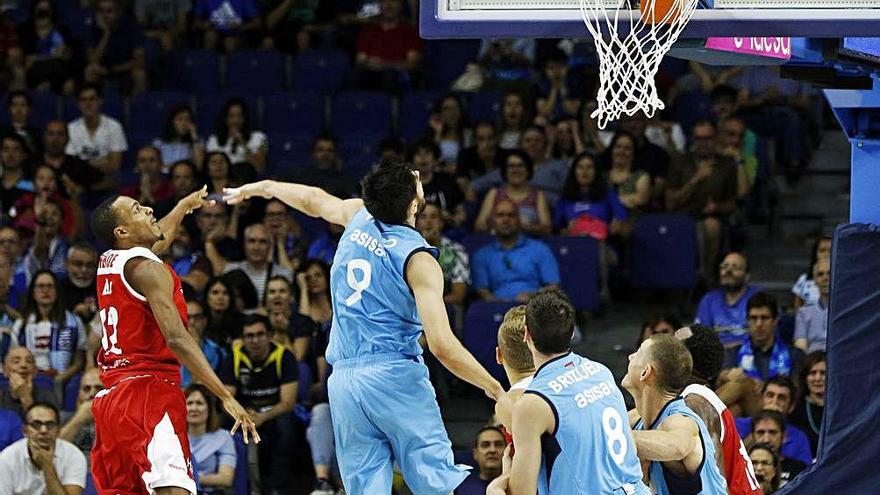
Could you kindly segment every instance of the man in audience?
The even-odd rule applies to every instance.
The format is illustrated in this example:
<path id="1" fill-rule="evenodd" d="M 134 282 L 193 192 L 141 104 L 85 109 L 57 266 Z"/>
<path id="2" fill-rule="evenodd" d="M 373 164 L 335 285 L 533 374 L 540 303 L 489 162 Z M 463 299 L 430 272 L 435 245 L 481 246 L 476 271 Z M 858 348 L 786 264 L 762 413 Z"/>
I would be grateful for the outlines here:
<path id="1" fill-rule="evenodd" d="M 54 120 L 48 123 L 42 137 L 42 162 L 54 168 L 68 192 L 74 187 L 86 192 L 90 191 L 92 187 L 100 182 L 104 177 L 104 172 L 78 157 L 66 152 L 67 145 L 69 141 L 68 128 L 66 124 L 59 120 Z"/>
<path id="2" fill-rule="evenodd" d="M 169 213 L 177 203 L 198 188 L 196 181 L 198 172 L 194 163 L 189 160 L 180 160 L 171 165 L 169 171 L 172 194 L 170 198 L 163 200 L 158 200 L 154 209 L 154 215 L 158 218 L 162 218 Z M 184 221 L 184 225 L 195 226 L 190 223 L 191 217 L 187 216 Z"/>
<path id="3" fill-rule="evenodd" d="M 240 243 L 228 235 L 227 230 L 229 222 L 229 213 L 226 206 L 220 202 L 205 205 L 196 212 L 196 225 L 200 233 L 204 248 L 205 254 L 212 264 L 221 263 L 225 260 L 241 260 L 243 256 Z"/>
<path id="4" fill-rule="evenodd" d="M 95 426 L 92 411 L 92 402 L 95 397 L 104 387 L 100 379 L 100 371 L 96 368 L 90 368 L 83 373 L 78 392 L 75 412 L 61 412 L 62 425 L 60 432 L 60 438 L 69 442 L 78 447 L 86 457 L 90 460 L 90 453 L 95 441 Z"/>
<path id="5" fill-rule="evenodd" d="M 142 205 L 153 207 L 161 202 L 171 199 L 174 193 L 171 183 L 164 178 L 161 173 L 162 164 L 161 155 L 158 149 L 152 146 L 144 146 L 137 151 L 135 167 L 138 173 L 139 181 L 137 185 L 131 185 L 122 189 L 120 194 L 134 198 Z"/>
<path id="6" fill-rule="evenodd" d="M 498 140 L 494 124 L 487 121 L 481 121 L 474 126 L 474 136 L 475 144 L 461 151 L 458 157 L 458 161 L 455 172 L 461 188 L 466 193 L 471 190 L 471 182 L 495 170 L 500 170 L 506 157 L 506 153 L 498 144 Z M 487 190 L 492 187 L 490 181 L 487 186 L 477 182 L 478 186 Z M 467 199 L 474 202 L 477 196 L 473 195 Z"/>
<path id="7" fill-rule="evenodd" d="M 272 251 L 271 238 L 265 226 L 261 223 L 257 223 L 247 226 L 244 230 L 244 248 L 245 260 L 214 264 L 215 273 L 227 273 L 237 270 L 243 271 L 254 286 L 260 306 L 262 305 L 265 295 L 267 280 L 275 274 L 292 280 L 293 274 L 291 270 L 283 267 L 269 257 Z"/>
<path id="8" fill-rule="evenodd" d="M 287 485 L 287 480 L 296 450 L 291 412 L 295 404 L 298 387 L 298 372 L 293 355 L 281 345 L 272 343 L 269 323 L 266 317 L 254 314 L 244 317 L 242 333 L 243 346 L 234 346 L 231 358 L 226 360 L 221 375 L 222 381 L 244 407 L 250 411 L 262 440 L 258 446 L 261 481 L 267 490 L 283 490 Z"/>
<path id="9" fill-rule="evenodd" d="M 27 149 L 25 141 L 16 134 L 5 134 L 0 139 L 0 175 L 0 207 L 4 216 L 4 223 L 8 222 L 11 215 L 12 208 L 16 201 L 25 193 L 34 191 L 34 185 L 29 176 L 31 171 Z"/>
<path id="10" fill-rule="evenodd" d="M 542 287 L 559 285 L 560 281 L 559 269 L 554 254 L 547 245 L 539 241 L 521 235 L 519 214 L 516 204 L 509 200 L 497 200 L 493 212 L 495 241 L 479 250 L 473 257 L 473 284 L 480 298 L 485 301 L 506 300 L 526 301 Z"/>
<path id="11" fill-rule="evenodd" d="M 123 8 L 116 0 L 98 0 L 95 23 L 91 28 L 87 41 L 87 51 L 88 63 L 83 74 L 87 82 L 96 84 L 107 83 L 125 89 L 130 89 L 133 95 L 147 90 L 147 75 L 142 31 L 136 21 L 124 13 Z"/>
<path id="12" fill-rule="evenodd" d="M 68 133 L 69 139 L 65 152 L 87 162 L 108 177 L 120 170 L 123 152 L 127 150 L 128 146 L 125 134 L 121 125 L 118 121 L 106 115 L 101 112 L 102 100 L 100 87 L 94 84 L 84 84 L 78 93 L 79 101 L 79 106 L 82 116 L 68 124 Z M 104 183 L 93 185 L 94 189 L 103 190 L 110 189 L 113 183 L 105 179 Z"/>
<path id="13" fill-rule="evenodd" d="M 410 80 L 420 65 L 422 57 L 422 43 L 416 28 L 402 18 L 403 0 L 381 0 L 380 11 L 377 21 L 362 28 L 357 39 L 355 65 L 358 84 L 362 89 L 381 90 L 389 92 L 399 92 L 411 86 Z"/>
<path id="14" fill-rule="evenodd" d="M 85 322 L 89 322 L 97 311 L 96 290 L 96 276 L 98 257 L 96 250 L 92 245 L 85 243 L 79 243 L 72 246 L 67 253 L 67 278 L 59 281 L 58 294 L 65 308 L 72 311 Z"/>
<path id="15" fill-rule="evenodd" d="M 303 167 L 296 167 L 300 172 L 294 171 L 282 179 L 317 187 L 343 198 L 353 197 L 360 194 L 360 189 L 355 179 L 343 171 L 342 164 L 337 154 L 335 141 L 330 135 L 320 135 L 315 139 L 312 150 L 311 164 Z"/>
<path id="16" fill-rule="evenodd" d="M 58 278 L 67 278 L 67 261 L 68 241 L 61 235 L 61 229 L 63 218 L 63 212 L 62 207 L 58 201 L 50 197 L 46 201 L 45 205 L 36 212 L 37 226 L 32 244 L 25 256 L 25 267 L 29 282 L 37 271 L 45 269 L 51 270 Z"/>
<path id="17" fill-rule="evenodd" d="M 6 448 L 0 455 L 0 493 L 9 494 L 23 494 L 80 495 L 85 487 L 87 474 L 87 463 L 84 455 L 77 447 L 66 441 L 59 438 L 60 419 L 58 410 L 53 404 L 38 402 L 27 408 L 25 437 Z"/>
<path id="18" fill-rule="evenodd" d="M 207 324 L 207 316 L 204 305 L 197 299 L 191 299 L 187 301 L 188 329 L 193 338 L 200 344 L 202 352 L 214 371 L 219 372 L 227 357 L 227 351 L 217 343 L 203 335 Z M 181 366 L 181 387 L 185 389 L 192 381 L 192 374 L 185 366 Z"/>
<path id="19" fill-rule="evenodd" d="M 748 301 L 759 289 L 748 284 L 750 278 L 748 260 L 743 254 L 734 252 L 725 256 L 719 268 L 719 278 L 720 288 L 709 292 L 702 297 L 697 310 L 696 323 L 715 329 L 725 347 L 733 347 L 748 339 L 748 327 L 746 308 Z"/>
<path id="20" fill-rule="evenodd" d="M 777 376 L 768 380 L 764 385 L 761 397 L 761 410 L 777 411 L 785 418 L 794 410 L 796 403 L 796 386 L 792 380 L 783 376 Z M 808 438 L 804 432 L 791 424 L 786 422 L 785 433 L 781 450 L 782 455 L 795 459 L 806 464 L 812 463 L 813 456 Z M 752 420 L 748 417 L 736 418 L 736 427 L 741 437 L 750 443 L 754 443 L 754 439 L 750 437 L 752 425 Z"/>
<path id="21" fill-rule="evenodd" d="M 414 144 L 409 153 L 409 160 L 418 172 L 423 186 L 425 201 L 429 203 L 434 203 L 439 207 L 444 223 L 454 227 L 459 227 L 466 221 L 467 217 L 464 204 L 464 195 L 455 178 L 448 174 L 439 171 L 439 162 L 441 155 L 441 151 L 438 145 L 429 139 L 423 139 Z"/>
<path id="22" fill-rule="evenodd" d="M 475 470 L 471 471 L 467 478 L 454 491 L 454 495 L 484 495 L 490 482 L 499 476 L 502 470 L 502 457 L 507 443 L 504 435 L 500 429 L 494 426 L 484 426 L 478 431 L 473 450 L 473 456 L 477 465 Z"/>
<path id="23" fill-rule="evenodd" d="M 186 35 L 187 23 L 187 17 L 192 8 L 192 2 L 185 0 L 166 1 L 162 0 L 134 0 L 134 12 L 139 24 L 143 27 L 145 36 L 158 42 L 164 51 L 169 51 Z"/>
<path id="24" fill-rule="evenodd" d="M 2 130 L 3 133 L 14 133 L 21 137 L 27 145 L 29 153 L 33 155 L 38 151 L 41 134 L 41 130 L 30 125 L 29 118 L 32 108 L 32 100 L 26 91 L 16 90 L 9 93 L 7 98 L 10 121 L 9 126 Z"/>
<path id="25" fill-rule="evenodd" d="M 808 466 L 805 463 L 785 456 L 781 451 L 783 440 L 786 434 L 786 427 L 783 413 L 771 410 L 764 410 L 752 417 L 752 435 L 755 443 L 768 443 L 780 459 L 779 468 L 780 487 L 790 481 Z"/>
<path id="26" fill-rule="evenodd" d="M 427 202 L 417 218 L 416 227 L 425 239 L 433 246 L 440 250 L 438 260 L 444 275 L 444 301 L 449 304 L 462 306 L 466 299 L 470 282 L 470 268 L 468 255 L 464 247 L 442 235 L 444 228 L 444 222 L 442 211 L 437 203 Z"/>
<path id="27" fill-rule="evenodd" d="M 759 292 L 750 298 L 747 307 L 747 317 L 750 335 L 748 339 L 740 345 L 726 350 L 724 369 L 739 368 L 748 378 L 764 381 L 776 376 L 795 376 L 802 354 L 798 350 L 794 349 L 777 337 L 778 306 L 775 298 L 767 293 Z"/>
<path id="28" fill-rule="evenodd" d="M 9 383 L 0 385 L 0 409 L 11 410 L 23 417 L 30 406 L 38 402 L 45 402 L 57 404 L 57 399 L 53 390 L 49 388 L 37 387 L 34 380 L 37 370 L 33 354 L 25 347 L 16 347 L 9 350 L 5 358 L 3 372 Z"/>
<path id="29" fill-rule="evenodd" d="M 825 351 L 826 345 L 828 318 L 828 306 L 830 294 L 830 259 L 826 257 L 817 260 L 813 267 L 813 279 L 819 291 L 819 301 L 815 304 L 804 306 L 797 311 L 795 322 L 794 346 L 807 354 L 817 351 Z"/>

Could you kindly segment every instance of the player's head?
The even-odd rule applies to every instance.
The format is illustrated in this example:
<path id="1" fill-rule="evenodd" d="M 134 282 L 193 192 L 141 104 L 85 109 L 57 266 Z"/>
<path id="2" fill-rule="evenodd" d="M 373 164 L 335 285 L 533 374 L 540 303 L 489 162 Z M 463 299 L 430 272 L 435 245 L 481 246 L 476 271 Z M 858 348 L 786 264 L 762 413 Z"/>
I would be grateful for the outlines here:
<path id="1" fill-rule="evenodd" d="M 110 248 L 123 249 L 138 246 L 149 247 L 164 237 L 151 208 L 142 205 L 137 201 L 127 196 L 113 196 L 102 202 L 94 211 L 91 218 L 91 225 L 93 233 Z"/>
<path id="2" fill-rule="evenodd" d="M 94 399 L 97 393 L 104 389 L 103 383 L 101 382 L 98 368 L 91 368 L 83 372 L 79 387 L 77 402 L 79 404 Z"/>
<path id="3" fill-rule="evenodd" d="M 544 288 L 536 293 L 529 301 L 526 307 L 526 341 L 533 353 L 537 352 L 545 355 L 559 354 L 569 350 L 575 322 L 574 315 L 574 310 L 568 298 L 560 289 L 552 288 Z"/>
<path id="4" fill-rule="evenodd" d="M 627 372 L 622 381 L 622 385 L 638 400 L 641 391 L 647 388 L 651 388 L 662 394 L 676 396 L 687 385 L 691 377 L 693 363 L 690 353 L 683 343 L 673 336 L 666 334 L 659 334 L 651 337 L 641 344 L 638 350 L 629 356 L 629 363 Z"/>
<path id="5" fill-rule="evenodd" d="M 51 403 L 37 401 L 27 408 L 24 429 L 24 436 L 39 447 L 46 450 L 52 451 L 60 431 L 60 414 L 58 408 Z"/>
<path id="6" fill-rule="evenodd" d="M 774 410 L 786 415 L 791 413 L 795 407 L 796 387 L 794 383 L 790 378 L 780 375 L 769 379 L 764 385 L 761 398 L 762 400 L 762 408 L 766 410 Z"/>
<path id="7" fill-rule="evenodd" d="M 532 355 L 524 339 L 526 323 L 526 305 L 520 305 L 511 309 L 506 313 L 498 331 L 498 345 L 496 349 L 496 360 L 508 370 L 516 374 L 529 374 L 534 373 L 535 368 Z"/>
<path id="8" fill-rule="evenodd" d="M 259 314 L 251 314 L 245 316 L 242 321 L 242 338 L 244 342 L 244 348 L 250 357 L 257 360 L 262 360 L 268 356 L 271 346 L 271 325 L 267 317 Z"/>
<path id="9" fill-rule="evenodd" d="M 418 174 L 407 164 L 398 160 L 384 160 L 377 168 L 366 175 L 362 182 L 362 195 L 365 206 L 371 215 L 378 220 L 390 224 L 409 224 L 414 226 L 415 217 L 425 204 L 424 194 Z"/>
<path id="10" fill-rule="evenodd" d="M 693 378 L 699 383 L 715 383 L 721 370 L 724 358 L 724 348 L 715 332 L 704 325 L 694 324 L 681 330 L 688 330 L 687 337 L 682 340 L 692 357 L 693 365 Z M 678 331 L 675 335 L 681 335 Z"/>
<path id="11" fill-rule="evenodd" d="M 478 431 L 473 452 L 474 459 L 477 463 L 480 475 L 489 479 L 497 477 L 501 474 L 503 453 L 506 446 L 506 440 L 504 435 L 498 427 L 492 426 L 485 426 Z"/>

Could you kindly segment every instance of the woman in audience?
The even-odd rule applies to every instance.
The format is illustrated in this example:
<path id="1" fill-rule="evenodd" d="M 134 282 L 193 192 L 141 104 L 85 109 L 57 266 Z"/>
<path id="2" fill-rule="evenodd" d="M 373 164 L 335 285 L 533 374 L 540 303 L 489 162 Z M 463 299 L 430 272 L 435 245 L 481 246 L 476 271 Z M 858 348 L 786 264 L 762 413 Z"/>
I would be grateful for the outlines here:
<path id="1" fill-rule="evenodd" d="M 37 223 L 36 216 L 37 211 L 50 200 L 60 204 L 63 214 L 63 221 L 61 227 L 61 234 L 68 239 L 72 239 L 82 234 L 84 225 L 83 211 L 76 194 L 69 200 L 62 195 L 62 190 L 56 170 L 51 166 L 43 164 L 36 167 L 34 179 L 34 192 L 23 193 L 14 204 L 15 217 L 14 224 L 24 238 L 30 238 L 36 230 Z M 75 194 L 80 190 L 74 189 Z"/>
<path id="2" fill-rule="evenodd" d="M 472 144 L 472 131 L 469 129 L 460 98 L 454 94 L 450 93 L 445 95 L 435 104 L 434 113 L 430 119 L 430 126 L 433 133 L 433 140 L 440 147 L 441 153 L 440 162 L 448 164 L 456 164 L 459 152 Z"/>
<path id="3" fill-rule="evenodd" d="M 202 164 L 204 160 L 204 147 L 198 135 L 191 108 L 186 104 L 181 104 L 172 108 L 165 126 L 162 137 L 153 141 L 153 146 L 160 151 L 163 165 L 162 172 L 168 174 L 170 168 L 175 162 L 183 160 L 190 160 L 198 164 Z"/>
<path id="4" fill-rule="evenodd" d="M 830 259 L 832 243 L 832 236 L 828 234 L 823 234 L 815 239 L 811 252 L 811 258 L 810 265 L 806 271 L 800 275 L 792 289 L 794 296 L 793 310 L 796 310 L 805 305 L 815 304 L 819 301 L 820 295 L 820 291 L 812 277 L 813 269 L 819 259 Z"/>
<path id="5" fill-rule="evenodd" d="M 807 433 L 811 446 L 812 452 L 818 452 L 818 441 L 824 412 L 826 375 L 826 352 L 818 351 L 807 355 L 802 366 L 800 380 L 801 391 L 802 397 L 789 417 L 790 423 Z"/>
<path id="6" fill-rule="evenodd" d="M 266 165 L 266 157 L 268 146 L 268 141 L 265 133 L 251 129 L 249 114 L 244 99 L 233 97 L 228 100 L 216 123 L 214 132 L 208 139 L 206 146 L 206 151 L 211 152 L 217 151 L 222 152 L 227 156 L 231 163 L 241 170 L 236 175 L 245 182 L 249 182 L 255 172 L 264 172 Z"/>
<path id="7" fill-rule="evenodd" d="M 31 4 L 30 18 L 19 28 L 19 39 L 24 58 L 14 70 L 17 82 L 26 80 L 28 88 L 44 91 L 50 90 L 67 95 L 72 94 L 75 89 L 75 73 L 73 61 L 73 38 L 68 29 L 57 22 L 57 14 L 51 0 L 39 0 Z"/>
<path id="8" fill-rule="evenodd" d="M 555 121 L 551 135 L 551 154 L 552 158 L 562 160 L 570 160 L 584 151 L 584 145 L 582 141 L 576 120 L 572 118 L 566 118 Z"/>
<path id="9" fill-rule="evenodd" d="M 202 168 L 205 175 L 209 193 L 214 193 L 221 194 L 224 188 L 237 186 L 239 182 L 235 176 L 233 170 L 233 166 L 228 156 L 222 152 L 212 151 L 206 154 Z"/>
<path id="10" fill-rule="evenodd" d="M 40 372 L 54 377 L 57 383 L 64 383 L 72 376 L 81 371 L 84 365 L 84 351 L 86 347 L 86 336 L 83 324 L 75 314 L 65 309 L 58 295 L 58 278 L 50 270 L 41 270 L 35 274 L 30 285 L 21 316 L 13 325 L 11 333 L 11 346 L 23 346 L 28 348 L 34 356 L 36 367 Z M 114 320 L 124 315 L 107 314 L 107 322 L 112 325 Z"/>
<path id="11" fill-rule="evenodd" d="M 307 316 L 320 325 L 327 331 L 332 320 L 332 311 L 330 291 L 330 270 L 328 265 L 319 260 L 309 259 L 304 264 L 301 272 L 296 275 L 299 292 L 299 312 Z"/>
<path id="12" fill-rule="evenodd" d="M 233 486 L 237 456 L 233 438 L 227 430 L 221 428 L 214 395 L 202 384 L 191 384 L 184 391 L 187 413 L 187 431 L 193 462 L 197 466 L 198 480 L 200 488 L 199 494 L 209 494 L 222 493 Z"/>
<path id="13" fill-rule="evenodd" d="M 617 132 L 602 157 L 603 169 L 607 170 L 609 181 L 617 192 L 622 204 L 630 211 L 637 211 L 649 203 L 651 196 L 651 179 L 649 174 L 643 170 L 636 169 L 634 162 L 635 150 L 635 140 L 630 134 L 623 132 Z"/>
<path id="14" fill-rule="evenodd" d="M 561 196 L 556 205 L 554 216 L 554 225 L 561 234 L 577 236 L 586 235 L 602 240 L 619 232 L 620 222 L 627 220 L 627 210 L 621 203 L 616 191 L 608 186 L 606 179 L 602 173 L 598 171 L 593 155 L 589 153 L 581 153 L 574 160 L 564 184 Z"/>
<path id="15" fill-rule="evenodd" d="M 779 465 L 779 459 L 772 446 L 766 443 L 759 443 L 752 446 L 749 450 L 749 455 L 753 465 L 755 474 L 760 485 L 763 495 L 769 495 L 776 492 L 780 488 Z"/>
<path id="16" fill-rule="evenodd" d="M 234 303 L 236 296 L 234 289 L 222 278 L 214 278 L 207 283 L 204 293 L 203 298 L 208 309 L 207 314 L 208 319 L 204 333 L 206 337 L 223 346 L 230 346 L 233 340 L 241 336 L 241 313 L 236 310 Z"/>
<path id="17" fill-rule="evenodd" d="M 526 107 L 525 99 L 520 93 L 514 92 L 509 92 L 504 97 L 501 115 L 501 122 L 498 133 L 499 139 L 499 146 L 504 149 L 514 150 L 518 147 L 521 139 L 521 135 L 526 126 L 530 123 L 530 113 Z"/>
<path id="18" fill-rule="evenodd" d="M 502 186 L 493 188 L 488 192 L 482 204 L 474 226 L 475 232 L 488 232 L 491 227 L 491 214 L 497 201 L 508 198 L 518 206 L 522 231 L 527 234 L 540 236 L 550 234 L 552 230 L 552 221 L 549 208 L 543 192 L 539 190 L 530 184 L 534 169 L 532 159 L 525 152 L 518 150 L 511 150 L 502 165 L 501 174 L 504 182 Z"/>

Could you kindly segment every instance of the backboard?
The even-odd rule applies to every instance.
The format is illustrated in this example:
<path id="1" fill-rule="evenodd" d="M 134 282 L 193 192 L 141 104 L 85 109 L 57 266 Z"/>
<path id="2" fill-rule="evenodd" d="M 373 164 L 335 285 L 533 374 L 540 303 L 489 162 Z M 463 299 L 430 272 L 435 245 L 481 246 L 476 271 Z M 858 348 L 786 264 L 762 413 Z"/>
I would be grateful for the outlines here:
<path id="1" fill-rule="evenodd" d="M 699 7 L 681 37 L 694 38 L 729 36 L 789 36 L 819 38 L 840 38 L 846 36 L 880 36 L 880 0 L 701 0 Z M 588 37 L 580 12 L 580 0 L 431 0 L 421 2 L 420 29 L 422 37 L 429 39 L 456 38 L 514 37 L 547 38 Z M 592 1 L 604 1 L 607 6 L 616 8 L 620 0 L 587 0 Z M 621 12 L 622 20 L 624 15 L 640 15 L 637 10 Z"/>

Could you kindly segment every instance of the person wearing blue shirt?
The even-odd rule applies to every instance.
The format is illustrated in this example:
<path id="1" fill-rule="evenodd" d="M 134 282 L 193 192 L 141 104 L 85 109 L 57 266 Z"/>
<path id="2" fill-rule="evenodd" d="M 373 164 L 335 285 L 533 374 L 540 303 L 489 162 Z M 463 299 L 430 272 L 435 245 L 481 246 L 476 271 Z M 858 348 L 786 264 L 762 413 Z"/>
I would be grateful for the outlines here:
<path id="1" fill-rule="evenodd" d="M 633 437 L 640 460 L 650 463 L 648 475 L 653 492 L 659 495 L 683 495 L 699 493 L 703 495 L 728 495 L 727 485 L 716 460 L 716 446 L 703 420 L 687 406 L 680 394 L 692 377 L 693 359 L 686 346 L 673 335 L 657 334 L 643 342 L 637 352 L 629 356 L 628 370 L 621 384 L 633 396 L 639 417 L 633 426 Z"/>
<path id="2" fill-rule="evenodd" d="M 209 364 L 216 373 L 219 370 L 227 357 L 227 350 L 211 339 L 204 336 L 204 332 L 207 322 L 207 317 L 203 304 L 197 300 L 187 301 L 187 308 L 189 327 L 190 332 L 197 341 Z M 184 366 L 181 366 L 181 381 L 180 386 L 184 388 L 190 385 L 192 378 L 192 374 L 190 370 Z"/>
<path id="3" fill-rule="evenodd" d="M 507 448 L 505 455 L 513 458 L 510 463 L 505 462 L 504 473 L 490 484 L 486 495 L 563 495 L 584 493 L 607 495 L 648 495 L 648 489 L 642 482 L 642 471 L 627 420 L 627 412 L 623 397 L 608 367 L 569 351 L 574 327 L 574 310 L 564 293 L 556 288 L 542 289 L 528 301 L 526 311 L 525 340 L 537 369 L 530 384 L 512 406 L 512 433 L 515 444 L 515 455 Z M 499 400 L 499 408 L 510 408 L 510 397 L 505 396 Z"/>
<path id="4" fill-rule="evenodd" d="M 223 493 L 225 488 L 233 487 L 237 456 L 233 438 L 227 430 L 220 428 L 220 421 L 216 408 L 216 399 L 203 384 L 192 384 L 184 390 L 187 412 L 187 434 L 190 445 L 194 465 L 201 494 Z"/>
<path id="5" fill-rule="evenodd" d="M 744 254 L 733 252 L 725 256 L 719 268 L 719 276 L 720 288 L 709 292 L 703 296 L 698 306 L 695 322 L 716 330 L 724 346 L 728 348 L 744 343 L 749 337 L 746 306 L 751 296 L 760 291 L 757 287 L 748 285 L 749 279 L 748 261 Z"/>
<path id="6" fill-rule="evenodd" d="M 499 200 L 493 209 L 495 241 L 477 251 L 472 261 L 473 285 L 482 300 L 512 300 L 525 301 L 533 294 L 543 287 L 556 285 L 560 283 L 559 269 L 554 255 L 550 248 L 542 242 L 521 235 L 518 209 L 511 200 Z"/>
<path id="7" fill-rule="evenodd" d="M 268 180 L 224 190 L 224 199 L 233 205 L 254 196 L 275 197 L 306 214 L 345 227 L 330 270 L 333 317 L 326 360 L 334 368 L 327 384 L 339 467 L 346 491 L 354 494 L 391 493 L 395 459 L 413 493 L 450 494 L 467 476 L 467 469 L 453 464 L 453 454 L 418 341 L 424 333 L 430 350 L 449 371 L 495 398 L 504 394 L 501 385 L 467 352 L 450 328 L 443 299 L 443 273 L 436 259 L 437 251 L 415 231 L 415 217 L 424 205 L 424 192 L 417 172 L 404 163 L 388 158 L 363 179 L 363 199 L 342 200 L 318 188 Z"/>
<path id="8" fill-rule="evenodd" d="M 554 228 L 567 235 L 589 235 L 603 240 L 608 234 L 615 234 L 618 228 L 615 223 L 627 220 L 628 212 L 622 204 L 616 191 L 608 186 L 607 179 L 596 167 L 595 159 L 592 154 L 585 152 L 575 157 L 565 182 L 560 199 L 556 203 L 554 218 Z M 579 222 L 584 217 L 604 222 L 606 231 L 604 236 L 600 237 L 591 232 L 583 230 Z"/>
<path id="9" fill-rule="evenodd" d="M 455 490 L 454 495 L 485 495 L 489 483 L 500 475 L 502 467 L 501 463 L 503 452 L 507 444 L 504 434 L 497 426 L 484 426 L 477 433 L 475 445 L 472 451 L 475 463 L 475 468 L 459 487 Z"/>
<path id="10" fill-rule="evenodd" d="M 784 376 L 777 376 L 768 380 L 764 385 L 761 398 L 761 408 L 778 412 L 786 417 L 792 412 L 795 406 L 796 386 L 792 380 Z M 787 422 L 785 426 L 785 433 L 780 454 L 785 457 L 795 459 L 808 465 L 814 461 L 808 437 L 804 431 Z M 753 418 L 747 417 L 735 418 L 736 427 L 740 437 L 744 439 L 752 433 L 752 426 Z"/>
<path id="11" fill-rule="evenodd" d="M 0 409 L 0 452 L 9 445 L 22 438 L 23 424 L 22 420 L 16 412 L 9 410 Z"/>

